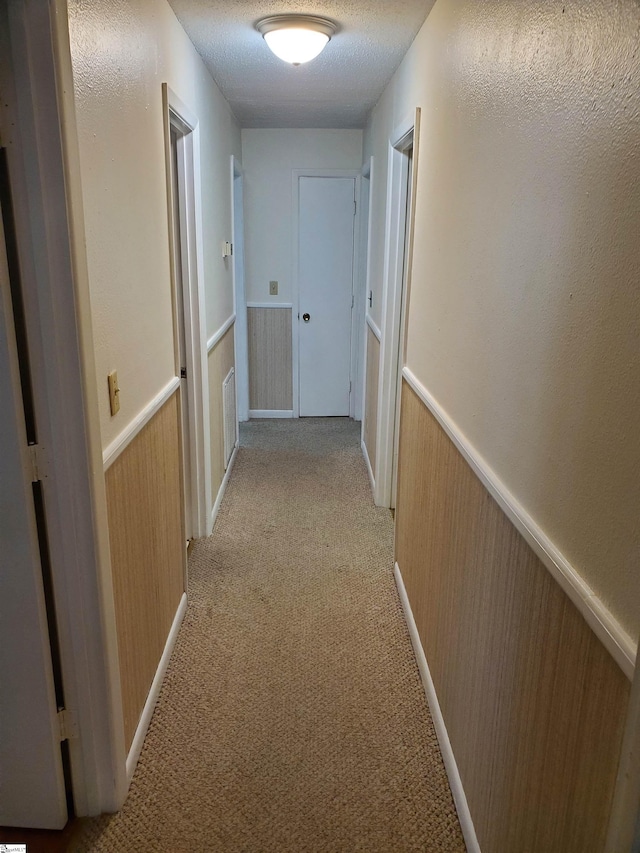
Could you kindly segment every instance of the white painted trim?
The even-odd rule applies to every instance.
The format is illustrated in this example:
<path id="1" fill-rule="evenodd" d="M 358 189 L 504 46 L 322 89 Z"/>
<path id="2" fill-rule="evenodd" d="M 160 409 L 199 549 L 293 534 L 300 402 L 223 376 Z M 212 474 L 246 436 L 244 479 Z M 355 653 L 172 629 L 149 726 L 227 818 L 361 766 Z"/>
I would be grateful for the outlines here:
<path id="1" fill-rule="evenodd" d="M 207 353 L 209 354 L 213 348 L 217 345 L 231 327 L 236 322 L 236 313 L 234 312 L 223 325 L 207 342 Z"/>
<path id="2" fill-rule="evenodd" d="M 389 137 L 391 146 L 400 151 L 406 150 L 411 144 L 415 126 L 415 111 L 406 114 L 403 119 L 393 130 Z"/>
<path id="3" fill-rule="evenodd" d="M 170 630 L 167 639 L 164 650 L 151 686 L 126 760 L 126 773 L 127 781 L 130 785 L 160 692 L 162 685 L 187 607 L 187 594 L 183 593 Z"/>
<path id="4" fill-rule="evenodd" d="M 353 405 L 352 416 L 362 423 L 364 419 L 364 404 L 365 388 L 364 381 L 366 342 L 366 323 L 367 303 L 370 262 L 370 238 L 372 226 L 372 201 L 371 196 L 372 184 L 371 180 L 373 157 L 369 156 L 369 162 L 362 165 L 359 195 L 360 218 L 357 237 L 358 253 L 358 268 L 357 279 L 354 277 L 354 299 L 353 336 L 355 351 L 355 367 L 352 380 L 353 389 L 352 400 Z M 364 218 L 365 209 L 362 202 L 367 189 L 366 222 Z"/>
<path id="5" fill-rule="evenodd" d="M 369 294 L 372 290 L 371 280 L 372 276 L 372 257 L 374 230 L 373 203 L 374 195 L 374 191 L 377 186 L 377 171 L 375 165 L 375 157 L 371 155 L 369 165 L 369 215 L 367 227 L 367 246 L 365 296 L 365 315 L 369 313 L 370 306 L 368 304 Z M 364 397 L 363 399 L 363 409 L 364 407 Z"/>
<path id="6" fill-rule="evenodd" d="M 237 441 L 231 456 L 222 482 L 219 489 L 211 514 L 209 534 L 213 531 L 222 500 L 224 496 L 229 479 L 238 453 L 239 444 Z"/>
<path id="7" fill-rule="evenodd" d="M 212 505 L 211 486 L 210 410 L 207 353 L 204 344 L 206 340 L 206 298 L 204 276 L 204 249 L 200 144 L 200 126 L 196 125 L 190 135 L 193 140 L 193 156 L 194 226 L 196 261 L 193 280 L 191 278 L 192 323 L 191 327 L 193 358 L 192 386 L 194 390 L 194 409 L 192 429 L 196 435 L 195 458 L 198 526 L 193 529 L 195 535 L 206 533 L 208 518 L 208 507 Z M 176 112 L 173 102 L 169 102 L 172 109 Z"/>
<path id="8" fill-rule="evenodd" d="M 401 315 L 405 262 L 406 226 L 411 220 L 411 211 L 407 209 L 409 162 L 406 152 L 412 144 L 417 119 L 413 117 L 402 122 L 394 131 L 389 141 L 384 256 L 383 268 L 384 272 L 382 303 L 379 380 L 378 385 L 378 408 L 376 442 L 376 484 L 375 501 L 377 505 L 388 507 L 392 506 L 394 441 L 397 411 L 396 407 L 398 383 L 400 374 L 399 353 Z"/>
<path id="9" fill-rule="evenodd" d="M 366 465 L 372 489 L 372 493 L 375 493 L 375 479 L 369 456 L 364 439 L 365 438 L 361 438 L 361 447 L 364 458 Z"/>
<path id="10" fill-rule="evenodd" d="M 366 322 L 368 326 L 371 330 L 379 343 L 381 340 L 382 335 L 381 331 L 374 321 L 368 312 L 366 315 Z"/>
<path id="11" fill-rule="evenodd" d="M 363 358 L 362 381 L 362 418 L 360 424 L 360 432 L 361 444 L 364 440 L 367 412 L 366 408 L 367 402 L 367 374 L 368 352 L 368 335 L 366 332 L 366 317 L 365 319 L 363 347 Z"/>
<path id="12" fill-rule="evenodd" d="M 394 570 L 394 574 L 411 641 L 436 732 L 463 835 L 468 853 L 480 853 L 480 849 L 468 804 L 442 712 L 409 601 L 397 561 Z"/>
<path id="13" fill-rule="evenodd" d="M 316 177 L 339 178 L 352 178 L 361 176 L 361 168 L 351 169 L 324 169 L 301 168 L 293 170 L 295 174 L 294 182 L 297 184 L 298 177 Z"/>
<path id="14" fill-rule="evenodd" d="M 232 282 L 233 310 L 233 314 L 237 315 L 238 311 L 236 281 L 236 265 L 235 261 L 237 253 L 236 248 L 235 221 L 235 180 L 243 177 L 241 165 L 233 153 L 230 156 L 230 199 L 231 221 L 231 244 L 232 248 L 231 263 Z M 225 258 L 225 265 L 228 258 Z"/>
<path id="15" fill-rule="evenodd" d="M 115 460 L 170 398 L 176 391 L 180 385 L 180 377 L 173 377 L 167 384 L 117 437 L 103 452 L 103 468 L 105 472 Z"/>
<path id="16" fill-rule="evenodd" d="M 294 410 L 249 410 L 249 415 L 250 419 L 260 419 L 262 418 L 279 419 L 294 418 Z"/>
<path id="17" fill-rule="evenodd" d="M 184 222 L 182 209 L 180 227 L 182 246 L 184 311 L 187 357 L 187 375 L 189 406 L 189 445 L 191 468 L 191 495 L 192 519 L 191 532 L 197 536 L 204 536 L 208 527 L 209 508 L 212 504 L 211 487 L 211 463 L 209 391 L 206 340 L 204 266 L 201 163 L 200 152 L 200 128 L 198 119 L 167 84 L 163 82 L 162 87 L 165 139 L 169 138 L 169 123 L 182 134 L 178 141 L 178 180 L 180 187 L 180 196 L 184 205 Z"/>
<path id="18" fill-rule="evenodd" d="M 365 324 L 368 324 L 369 310 L 369 294 L 371 290 L 372 251 L 373 229 L 373 209 L 374 191 L 375 157 L 371 156 L 369 162 L 369 216 L 367 234 L 367 250 L 365 286 Z M 367 374 L 368 352 L 368 336 L 365 331 L 363 343 L 362 386 L 361 390 L 362 408 L 361 433 L 361 440 L 364 439 L 367 399 Z M 377 411 L 374 416 L 377 418 Z"/>
<path id="19" fill-rule="evenodd" d="M 249 401 L 248 327 L 246 299 L 246 274 L 244 246 L 245 242 L 244 227 L 244 178 L 241 162 L 232 153 L 230 157 L 232 242 L 233 246 L 232 271 L 234 310 L 236 317 L 234 336 L 234 350 L 236 373 L 236 394 L 238 421 L 248 421 Z"/>
<path id="20" fill-rule="evenodd" d="M 403 377 L 440 424 L 497 503 L 584 617 L 586 621 L 629 679 L 633 679 L 637 649 L 631 638 L 604 604 L 591 589 L 576 569 L 554 544 L 500 479 L 435 399 L 407 366 L 402 371 Z"/>
<path id="21" fill-rule="evenodd" d="M 167 97 L 167 101 L 169 108 L 181 121 L 183 125 L 181 131 L 187 133 L 195 129 L 198 125 L 198 117 L 179 97 L 165 82 L 163 89 L 166 87 Z"/>
<path id="22" fill-rule="evenodd" d="M 246 307 L 249 308 L 263 309 L 264 308 L 287 309 L 292 309 L 292 303 L 263 302 L 248 302 Z"/>
<path id="23" fill-rule="evenodd" d="M 362 177 L 359 172 L 355 178 L 354 197 L 356 204 L 356 211 L 353 226 L 352 286 L 352 300 L 350 342 L 351 353 L 350 358 L 350 375 L 349 416 L 354 419 L 356 418 L 357 379 L 361 366 L 359 362 L 359 347 L 362 325 L 362 312 L 366 310 L 365 304 L 361 297 L 361 283 L 362 269 L 365 262 L 361 242 L 362 218 Z"/>
<path id="24" fill-rule="evenodd" d="M 291 253 L 292 264 L 291 271 L 292 306 L 291 326 L 292 334 L 292 402 L 293 408 L 292 417 L 299 418 L 299 326 L 300 308 L 299 285 L 299 174 L 294 170 L 292 174 L 291 235 L 292 242 Z"/>

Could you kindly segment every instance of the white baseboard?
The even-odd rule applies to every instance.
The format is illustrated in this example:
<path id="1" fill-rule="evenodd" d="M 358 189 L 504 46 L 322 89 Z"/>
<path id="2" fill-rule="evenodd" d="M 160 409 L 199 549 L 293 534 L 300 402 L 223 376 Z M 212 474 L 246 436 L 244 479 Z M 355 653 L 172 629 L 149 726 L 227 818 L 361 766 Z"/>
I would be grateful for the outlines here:
<path id="1" fill-rule="evenodd" d="M 394 571 L 395 579 L 423 685 L 430 709 L 448 778 L 468 853 L 481 853 L 459 772 L 433 682 L 416 625 L 398 564 L 396 562 Z"/>
<path id="2" fill-rule="evenodd" d="M 210 535 L 213 529 L 228 482 L 237 454 L 239 445 L 237 441 L 229 461 L 223 480 L 221 484 L 211 513 L 210 524 L 208 533 Z"/>
<path id="3" fill-rule="evenodd" d="M 372 491 L 375 496 L 375 479 L 372 468 L 365 442 L 363 437 L 361 440 L 361 447 L 367 468 L 370 480 Z"/>
<path id="4" fill-rule="evenodd" d="M 249 410 L 249 419 L 272 418 L 293 418 L 294 416 L 293 410 Z"/>
<path id="5" fill-rule="evenodd" d="M 126 762 L 126 771 L 127 785 L 131 782 L 140 754 L 160 691 L 163 681 L 187 606 L 187 594 L 183 593 L 168 636 L 163 653 L 161 658 L 139 721 Z"/>

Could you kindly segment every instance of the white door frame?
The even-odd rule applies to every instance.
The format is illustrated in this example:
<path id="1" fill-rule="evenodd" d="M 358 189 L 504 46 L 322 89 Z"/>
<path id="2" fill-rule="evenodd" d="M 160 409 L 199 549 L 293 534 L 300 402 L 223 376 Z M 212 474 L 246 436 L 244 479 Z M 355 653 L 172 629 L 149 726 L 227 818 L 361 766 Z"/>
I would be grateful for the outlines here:
<path id="1" fill-rule="evenodd" d="M 66 0 L 11 2 L 8 7 L 9 35 L 14 86 L 7 98 L 12 119 L 8 136 L 21 269 L 25 284 L 27 325 L 41 459 L 42 477 L 65 704 L 73 716 L 75 735 L 68 742 L 74 805 L 78 817 L 117 810 L 126 798 L 125 747 L 100 429 L 95 374 L 81 184 Z"/>
<path id="2" fill-rule="evenodd" d="M 365 303 L 363 326 L 363 356 L 362 385 L 361 389 L 362 399 L 361 446 L 366 451 L 365 438 L 366 416 L 367 380 L 368 346 L 368 328 L 375 325 L 372 320 L 369 312 L 371 307 L 370 298 L 372 294 L 371 271 L 373 219 L 373 209 L 372 204 L 375 176 L 375 158 L 372 154 L 369 165 L 370 197 L 369 212 L 367 230 L 367 243 L 365 289 L 364 299 Z M 372 487 L 375 487 L 375 473 L 371 467 L 368 453 L 365 452 Z M 375 336 L 380 342 L 380 333 Z"/>
<path id="3" fill-rule="evenodd" d="M 368 281 L 368 269 L 369 245 L 371 198 L 371 174 L 373 157 L 369 157 L 369 163 L 364 164 L 361 170 L 360 192 L 358 198 L 358 206 L 360 213 L 358 224 L 358 232 L 355 236 L 358 251 L 357 278 L 354 282 L 354 294 L 355 298 L 352 341 L 353 387 L 351 417 L 362 422 L 363 418 L 363 373 L 364 375 L 366 293 Z M 363 210 L 363 199 L 365 186 L 369 187 L 367 210 Z"/>
<path id="4" fill-rule="evenodd" d="M 392 500 L 394 438 L 396 430 L 396 399 L 398 375 L 401 369 L 400 354 L 401 319 L 404 282 L 408 290 L 410 283 L 410 275 L 404 276 L 406 230 L 412 219 L 412 211 L 407 210 L 408 179 L 409 159 L 406 152 L 413 147 L 414 163 L 414 188 L 417 169 L 417 133 L 420 112 L 417 108 L 415 115 L 408 116 L 394 131 L 389 140 L 384 266 L 385 273 L 382 298 L 382 318 L 376 450 L 375 492 L 374 496 L 376 505 L 390 507 Z M 410 263 L 412 243 L 409 239 L 406 263 Z M 415 207 L 415 196 L 412 202 Z"/>
<path id="5" fill-rule="evenodd" d="M 406 353 L 406 334 L 408 318 L 408 308 L 412 247 L 412 211 L 414 190 L 413 181 L 413 171 L 415 164 L 413 160 L 414 150 L 413 146 L 416 140 L 415 129 L 410 149 L 405 150 L 408 160 L 408 165 L 405 217 L 405 240 L 403 254 L 403 269 L 401 289 L 400 320 L 399 325 L 397 367 L 397 373 L 395 381 L 395 395 L 394 432 L 392 448 L 392 458 L 391 495 L 390 505 L 395 511 L 397 496 L 398 460 L 399 456 L 402 379 L 402 369 L 405 363 Z"/>
<path id="6" fill-rule="evenodd" d="M 172 127 L 179 135 L 177 147 L 178 171 L 178 189 L 180 205 L 180 225 L 184 330 L 187 361 L 187 374 L 186 381 L 188 398 L 191 505 L 191 534 L 196 537 L 206 536 L 209 531 L 209 520 L 212 503 L 209 397 L 207 375 L 207 360 L 204 281 L 201 272 L 204 268 L 203 255 L 200 152 L 199 126 L 197 117 L 167 84 L 162 83 L 162 94 L 168 193 L 171 186 L 171 146 L 170 131 Z M 172 276 L 174 315 L 174 345 L 176 361 L 176 376 L 180 375 L 178 340 L 177 285 Z M 173 270 L 173 241 L 170 233 L 170 248 Z M 168 196 L 167 207 L 171 219 L 170 200 Z"/>
<path id="7" fill-rule="evenodd" d="M 299 182 L 300 177 L 355 178 L 355 198 L 360 199 L 361 170 L 295 169 L 292 172 L 292 300 L 292 370 L 293 392 L 293 418 L 299 418 L 299 311 Z M 359 232 L 360 210 L 357 204 L 354 225 L 353 289 L 354 301 L 356 284 L 359 274 L 359 242 L 356 237 Z M 352 316 L 351 320 L 352 330 L 351 336 L 352 344 L 350 371 L 350 378 L 352 382 L 352 390 L 350 396 L 350 416 L 353 417 L 354 407 L 353 379 L 355 375 L 355 359 L 357 355 L 353 346 L 356 318 L 356 312 L 352 307 Z"/>
<path id="8" fill-rule="evenodd" d="M 247 308 L 244 257 L 244 232 L 239 240 L 237 230 L 239 225 L 244 229 L 243 174 L 242 165 L 235 155 L 231 155 L 231 209 L 232 231 L 232 272 L 235 324 L 234 339 L 235 353 L 237 408 L 239 422 L 249 420 L 249 376 L 248 353 Z M 238 211 L 236 200 L 236 182 L 240 182 L 242 204 Z"/>
<path id="9" fill-rule="evenodd" d="M 366 252 L 362 251 L 362 243 L 360 247 L 361 269 L 360 276 L 364 284 L 363 291 L 360 295 L 361 303 L 361 314 L 357 320 L 360 326 L 360 347 L 359 356 L 360 360 L 359 375 L 359 411 L 361 415 L 361 442 L 364 441 L 366 389 L 367 338 L 368 295 L 370 291 L 371 269 L 371 248 L 372 226 L 373 219 L 372 214 L 372 194 L 374 186 L 374 156 L 370 155 L 368 163 L 363 164 L 361 172 L 363 178 L 369 180 L 369 203 L 366 226 Z M 361 232 L 365 229 L 361 228 Z"/>
<path id="10" fill-rule="evenodd" d="M 182 373 L 187 364 L 185 328 L 182 257 L 180 197 L 178 173 L 178 132 L 171 121 L 170 132 L 170 166 L 168 194 L 169 207 L 170 257 L 174 351 L 174 372 L 180 377 L 179 384 L 181 461 L 183 472 L 184 538 L 187 545 L 193 538 L 193 520 L 191 470 L 192 463 L 190 449 L 190 413 L 189 388 L 186 375 L 183 379 Z M 185 591 L 188 584 L 187 560 L 184 564 Z"/>

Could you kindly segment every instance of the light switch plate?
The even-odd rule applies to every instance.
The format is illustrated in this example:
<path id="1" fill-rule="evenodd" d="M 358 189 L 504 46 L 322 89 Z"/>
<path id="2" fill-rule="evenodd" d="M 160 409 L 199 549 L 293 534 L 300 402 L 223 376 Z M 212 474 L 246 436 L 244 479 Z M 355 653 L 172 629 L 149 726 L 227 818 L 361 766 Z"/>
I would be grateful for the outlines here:
<path id="1" fill-rule="evenodd" d="M 270 281 L 269 284 L 269 295 L 278 295 L 278 281 Z"/>
<path id="2" fill-rule="evenodd" d="M 114 416 L 120 410 L 119 390 L 117 376 L 117 371 L 113 371 L 108 374 L 108 383 L 111 415 Z"/>

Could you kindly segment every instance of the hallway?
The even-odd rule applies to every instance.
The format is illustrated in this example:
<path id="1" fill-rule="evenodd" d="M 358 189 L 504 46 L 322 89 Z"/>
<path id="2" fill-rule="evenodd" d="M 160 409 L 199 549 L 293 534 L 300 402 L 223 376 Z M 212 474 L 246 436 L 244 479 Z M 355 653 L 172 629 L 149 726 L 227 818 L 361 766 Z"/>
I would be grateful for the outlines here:
<path id="1" fill-rule="evenodd" d="M 72 817 L 89 820 L 80 849 L 343 850 L 343 838 L 364 851 L 462 847 L 447 779 L 469 853 L 628 853 L 640 844 L 640 574 L 640 346 L 640 57 L 638 0 L 561 4 L 547 0 L 408 0 L 406 5 L 287 0 L 277 12 L 330 18 L 331 41 L 310 66 L 293 67 L 272 54 L 263 35 L 265 4 L 186 0 L 12 0 L 0 5 L 0 362 L 0 827 L 61 832 Z M 308 182 L 349 182 L 326 252 L 305 239 Z M 306 364 L 325 365 L 340 349 L 340 407 L 305 409 Z M 320 268 L 340 244 L 346 257 L 339 302 L 325 298 L 334 275 Z M 418 673 L 427 695 L 444 760 L 444 775 Z M 296 421 L 305 412 L 354 420 Z M 194 540 L 189 587 L 186 542 Z"/>
<path id="2" fill-rule="evenodd" d="M 189 563 L 189 605 L 125 807 L 118 815 L 87 821 L 74 849 L 86 851 L 165 850 L 276 851 L 461 851 L 464 845 L 392 574 L 393 525 L 389 511 L 374 507 L 359 444 L 359 424 L 346 418 L 252 421 L 241 427 L 241 446 L 213 535 L 196 542 Z"/>

